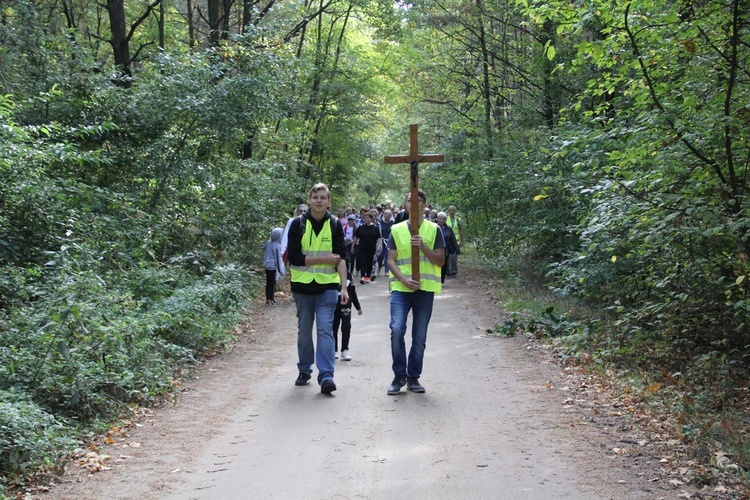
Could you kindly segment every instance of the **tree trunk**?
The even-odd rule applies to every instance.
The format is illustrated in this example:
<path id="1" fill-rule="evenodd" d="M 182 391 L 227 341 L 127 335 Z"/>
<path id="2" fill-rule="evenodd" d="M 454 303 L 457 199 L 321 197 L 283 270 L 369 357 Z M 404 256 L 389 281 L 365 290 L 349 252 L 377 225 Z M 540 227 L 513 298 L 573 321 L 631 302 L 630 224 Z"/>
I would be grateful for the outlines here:
<path id="1" fill-rule="evenodd" d="M 159 48 L 163 50 L 165 47 L 165 18 L 166 14 L 165 11 L 164 2 L 161 2 L 159 6 L 158 22 L 159 44 Z"/>
<path id="2" fill-rule="evenodd" d="M 484 6 L 481 0 L 477 0 L 478 42 L 480 45 L 482 56 L 482 93 L 484 108 L 484 123 L 487 159 L 491 160 L 494 156 L 493 152 L 494 148 L 492 117 L 492 106 L 490 76 L 491 65 L 489 51 L 487 44 L 484 20 Z"/>
<path id="3" fill-rule="evenodd" d="M 208 0 L 208 4 L 209 40 L 210 45 L 214 47 L 218 46 L 221 34 L 221 18 L 222 0 Z"/>
<path id="4" fill-rule="evenodd" d="M 230 21 L 231 15 L 230 15 L 233 3 L 233 0 L 223 0 L 222 6 L 221 27 L 221 40 L 228 40 L 229 38 Z"/>
<path id="5" fill-rule="evenodd" d="M 118 77 L 113 81 L 116 85 L 124 87 L 130 87 L 131 83 L 130 79 L 131 73 L 130 67 L 131 61 L 125 18 L 124 0 L 107 0 L 107 8 L 110 20 L 111 38 L 110 42 L 113 48 L 115 66 L 119 72 Z"/>
<path id="6" fill-rule="evenodd" d="M 193 14 L 194 12 L 193 0 L 186 0 L 187 14 L 188 31 L 189 39 L 189 47 L 195 47 L 196 43 L 194 20 Z"/>
<path id="7" fill-rule="evenodd" d="M 245 141 L 243 145 L 242 152 L 242 159 L 245 160 L 253 158 L 253 153 L 255 134 L 255 130 L 252 130 Z"/>
<path id="8" fill-rule="evenodd" d="M 243 0 L 242 5 L 242 14 L 241 25 L 242 27 L 241 32 L 242 34 L 246 33 L 247 29 L 251 24 L 252 15 L 252 11 L 255 3 L 251 0 Z"/>

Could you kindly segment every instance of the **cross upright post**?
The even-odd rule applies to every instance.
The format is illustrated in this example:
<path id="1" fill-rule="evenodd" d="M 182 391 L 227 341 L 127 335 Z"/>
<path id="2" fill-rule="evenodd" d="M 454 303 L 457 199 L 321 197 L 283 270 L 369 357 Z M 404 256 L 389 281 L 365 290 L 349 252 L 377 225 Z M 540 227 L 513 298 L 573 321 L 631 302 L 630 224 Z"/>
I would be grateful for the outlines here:
<path id="1" fill-rule="evenodd" d="M 444 162 L 444 155 L 440 154 L 420 154 L 418 147 L 418 128 L 417 124 L 410 124 L 410 150 L 409 155 L 393 155 L 385 156 L 384 160 L 386 164 L 405 163 L 410 163 L 410 191 L 411 197 L 409 213 L 409 218 L 412 235 L 418 235 L 423 214 L 418 213 L 418 165 L 422 162 Z M 412 247 L 412 279 L 416 281 L 420 281 L 419 264 L 419 249 L 416 247 Z"/>

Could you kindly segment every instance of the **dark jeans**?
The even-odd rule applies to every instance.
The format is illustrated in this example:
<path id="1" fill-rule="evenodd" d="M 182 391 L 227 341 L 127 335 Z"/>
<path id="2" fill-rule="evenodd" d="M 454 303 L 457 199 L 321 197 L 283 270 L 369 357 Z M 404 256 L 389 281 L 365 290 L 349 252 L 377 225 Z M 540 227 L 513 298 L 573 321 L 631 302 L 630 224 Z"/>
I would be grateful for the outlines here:
<path id="1" fill-rule="evenodd" d="M 371 277 L 375 252 L 376 248 L 364 248 L 360 245 L 358 252 L 360 260 L 359 265 L 360 272 L 362 277 Z"/>
<path id="2" fill-rule="evenodd" d="M 335 344 L 335 350 L 338 351 L 338 334 L 339 326 L 341 326 L 341 351 L 349 349 L 349 345 L 351 330 L 351 313 L 352 307 L 351 302 L 346 305 L 343 305 L 338 301 L 334 314 L 333 321 L 333 332 Z"/>
<path id="3" fill-rule="evenodd" d="M 276 281 L 276 270 L 266 270 L 266 284 L 265 293 L 267 301 L 274 301 L 274 296 Z"/>

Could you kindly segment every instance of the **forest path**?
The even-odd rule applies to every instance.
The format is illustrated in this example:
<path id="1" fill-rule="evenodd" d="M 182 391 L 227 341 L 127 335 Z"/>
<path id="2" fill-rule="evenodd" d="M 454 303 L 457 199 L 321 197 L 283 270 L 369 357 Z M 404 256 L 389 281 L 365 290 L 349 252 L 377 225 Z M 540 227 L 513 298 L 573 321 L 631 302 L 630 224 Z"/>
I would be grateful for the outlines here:
<path id="1" fill-rule="evenodd" d="M 356 287 L 365 313 L 352 319 L 351 362 L 337 361 L 335 379 L 339 389 L 331 395 L 322 395 L 314 379 L 309 386 L 296 387 L 296 316 L 293 302 L 288 297 L 280 308 L 263 308 L 247 320 L 231 350 L 207 360 L 192 379 L 183 382 L 181 401 L 141 417 L 138 425 L 116 435 L 115 443 L 101 447 L 97 453 L 109 455 L 108 470 L 90 474 L 73 462 L 61 483 L 39 498 L 60 499 L 102 498 L 113 499 L 235 499 L 260 498 L 321 499 L 335 498 L 386 499 L 536 499 L 675 498 L 678 490 L 652 482 L 627 458 L 612 451 L 624 437 L 621 431 L 588 424 L 582 405 L 571 404 L 563 372 L 539 350 L 531 349 L 523 337 L 507 338 L 485 335 L 486 330 L 503 323 L 502 312 L 494 303 L 479 274 L 464 269 L 437 298 L 429 332 L 422 381 L 428 392 L 387 396 L 386 389 L 392 379 L 389 334 L 389 298 L 386 279 Z"/>

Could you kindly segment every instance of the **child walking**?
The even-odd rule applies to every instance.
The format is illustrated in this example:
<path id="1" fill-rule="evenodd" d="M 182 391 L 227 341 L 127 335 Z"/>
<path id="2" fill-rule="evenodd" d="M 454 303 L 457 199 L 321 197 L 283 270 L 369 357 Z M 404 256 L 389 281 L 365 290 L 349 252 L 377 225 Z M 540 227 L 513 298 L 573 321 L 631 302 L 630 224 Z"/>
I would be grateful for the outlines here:
<path id="1" fill-rule="evenodd" d="M 349 345 L 351 330 L 351 306 L 353 305 L 357 310 L 359 315 L 363 314 L 357 295 L 351 272 L 347 272 L 347 281 L 346 285 L 349 296 L 349 300 L 345 305 L 338 301 L 335 311 L 333 321 L 333 331 L 335 343 L 335 350 L 338 354 L 338 335 L 339 325 L 341 325 L 342 336 L 341 349 L 341 360 L 348 361 L 352 359 L 349 350 Z"/>
<path id="2" fill-rule="evenodd" d="M 285 273 L 285 269 L 281 254 L 281 241 L 284 230 L 281 228 L 274 228 L 271 233 L 271 238 L 263 245 L 264 255 L 263 263 L 266 273 L 266 287 L 265 291 L 266 299 L 266 305 L 274 306 L 278 305 L 275 301 L 275 293 L 276 283 Z"/>

